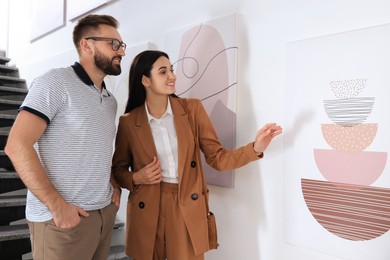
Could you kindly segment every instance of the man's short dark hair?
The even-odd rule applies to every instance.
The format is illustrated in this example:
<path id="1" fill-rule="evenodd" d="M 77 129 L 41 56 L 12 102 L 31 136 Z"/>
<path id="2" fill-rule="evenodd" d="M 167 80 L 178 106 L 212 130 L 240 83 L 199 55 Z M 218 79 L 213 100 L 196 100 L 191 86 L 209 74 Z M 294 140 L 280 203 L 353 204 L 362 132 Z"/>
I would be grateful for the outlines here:
<path id="1" fill-rule="evenodd" d="M 76 48 L 79 53 L 79 47 L 80 40 L 84 38 L 90 34 L 98 28 L 102 24 L 114 27 L 114 28 L 118 28 L 119 24 L 117 20 L 113 17 L 109 15 L 99 15 L 94 14 L 83 17 L 79 20 L 74 28 L 73 33 L 73 41 Z"/>

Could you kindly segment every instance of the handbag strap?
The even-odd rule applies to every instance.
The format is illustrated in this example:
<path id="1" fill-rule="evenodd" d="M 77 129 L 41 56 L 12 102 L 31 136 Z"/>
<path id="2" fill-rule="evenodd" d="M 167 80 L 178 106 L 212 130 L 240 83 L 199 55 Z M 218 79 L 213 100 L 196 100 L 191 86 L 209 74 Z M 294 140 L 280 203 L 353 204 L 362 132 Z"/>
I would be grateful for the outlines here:
<path id="1" fill-rule="evenodd" d="M 196 151 L 198 145 L 198 149 L 200 149 L 199 144 L 198 135 L 196 134 L 197 132 L 194 127 L 188 107 L 187 100 L 186 98 L 180 98 L 183 100 L 185 112 L 187 113 L 188 119 L 192 133 L 195 138 L 195 157 L 196 155 Z M 209 214 L 208 195 L 209 190 L 208 190 L 204 175 L 203 171 L 200 171 L 203 185 L 203 192 L 205 196 L 205 200 L 206 204 L 207 214 Z"/>

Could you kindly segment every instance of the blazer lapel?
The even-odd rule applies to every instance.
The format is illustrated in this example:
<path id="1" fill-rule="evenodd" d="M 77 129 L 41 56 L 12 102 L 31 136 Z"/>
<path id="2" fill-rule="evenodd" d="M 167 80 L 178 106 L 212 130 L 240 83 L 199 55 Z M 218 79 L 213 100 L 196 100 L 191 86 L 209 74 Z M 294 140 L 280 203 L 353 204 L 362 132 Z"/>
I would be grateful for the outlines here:
<path id="1" fill-rule="evenodd" d="M 157 153 L 155 145 L 149 124 L 146 113 L 145 106 L 143 105 L 134 110 L 135 114 L 136 112 L 136 117 L 135 128 L 136 134 L 141 143 L 143 144 L 142 147 L 147 155 L 151 158 L 149 159 L 152 160 L 154 156 L 157 156 Z"/>
<path id="2" fill-rule="evenodd" d="M 178 168 L 179 182 L 181 181 L 183 173 L 189 147 L 189 140 L 193 139 L 192 132 L 189 125 L 188 116 L 183 107 L 182 102 L 179 101 L 179 98 L 174 98 L 170 97 L 171 106 L 173 111 L 176 131 L 178 147 Z"/>

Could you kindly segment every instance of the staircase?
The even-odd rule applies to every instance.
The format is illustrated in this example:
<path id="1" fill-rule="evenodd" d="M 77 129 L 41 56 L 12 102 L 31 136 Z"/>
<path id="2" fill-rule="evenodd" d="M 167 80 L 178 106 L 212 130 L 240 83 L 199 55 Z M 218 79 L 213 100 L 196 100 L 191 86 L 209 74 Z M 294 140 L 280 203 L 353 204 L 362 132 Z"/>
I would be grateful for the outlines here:
<path id="1" fill-rule="evenodd" d="M 24 99 L 28 91 L 27 85 L 25 80 L 19 78 L 19 69 L 7 65 L 11 59 L 6 57 L 4 52 L 0 51 L 0 260 L 13 260 L 32 259 L 31 254 L 31 246 L 29 236 L 29 232 L 25 217 L 26 197 L 27 190 L 15 171 L 11 162 L 4 152 L 4 149 L 10 129 L 16 117 L 18 110 Z M 125 260 L 129 259 L 124 252 L 124 246 L 120 245 L 116 245 L 111 247 L 108 260 Z M 114 231 L 123 228 L 124 223 L 116 223 L 114 227 Z"/>
<path id="2" fill-rule="evenodd" d="M 25 187 L 15 171 L 9 159 L 4 152 L 4 149 L 10 129 L 17 115 L 17 111 L 28 91 L 25 80 L 19 78 L 19 72 L 17 68 L 6 66 L 10 59 L 5 57 L 4 53 L 0 53 L 0 259 L 13 259 L 11 260 L 22 259 L 23 255 L 31 251 L 31 247 L 29 237 L 29 231 L 25 219 L 26 193 Z"/>

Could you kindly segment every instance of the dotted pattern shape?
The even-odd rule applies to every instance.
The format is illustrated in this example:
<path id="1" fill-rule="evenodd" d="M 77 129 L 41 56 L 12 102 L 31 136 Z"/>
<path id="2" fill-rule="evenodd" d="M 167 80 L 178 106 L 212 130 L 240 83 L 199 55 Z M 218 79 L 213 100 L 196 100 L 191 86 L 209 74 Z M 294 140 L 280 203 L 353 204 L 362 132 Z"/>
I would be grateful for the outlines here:
<path id="1" fill-rule="evenodd" d="M 341 99 L 346 98 L 353 98 L 358 96 L 362 91 L 365 87 L 367 83 L 367 79 L 355 79 L 351 80 L 346 80 L 334 81 L 330 82 L 330 86 L 336 97 Z"/>

